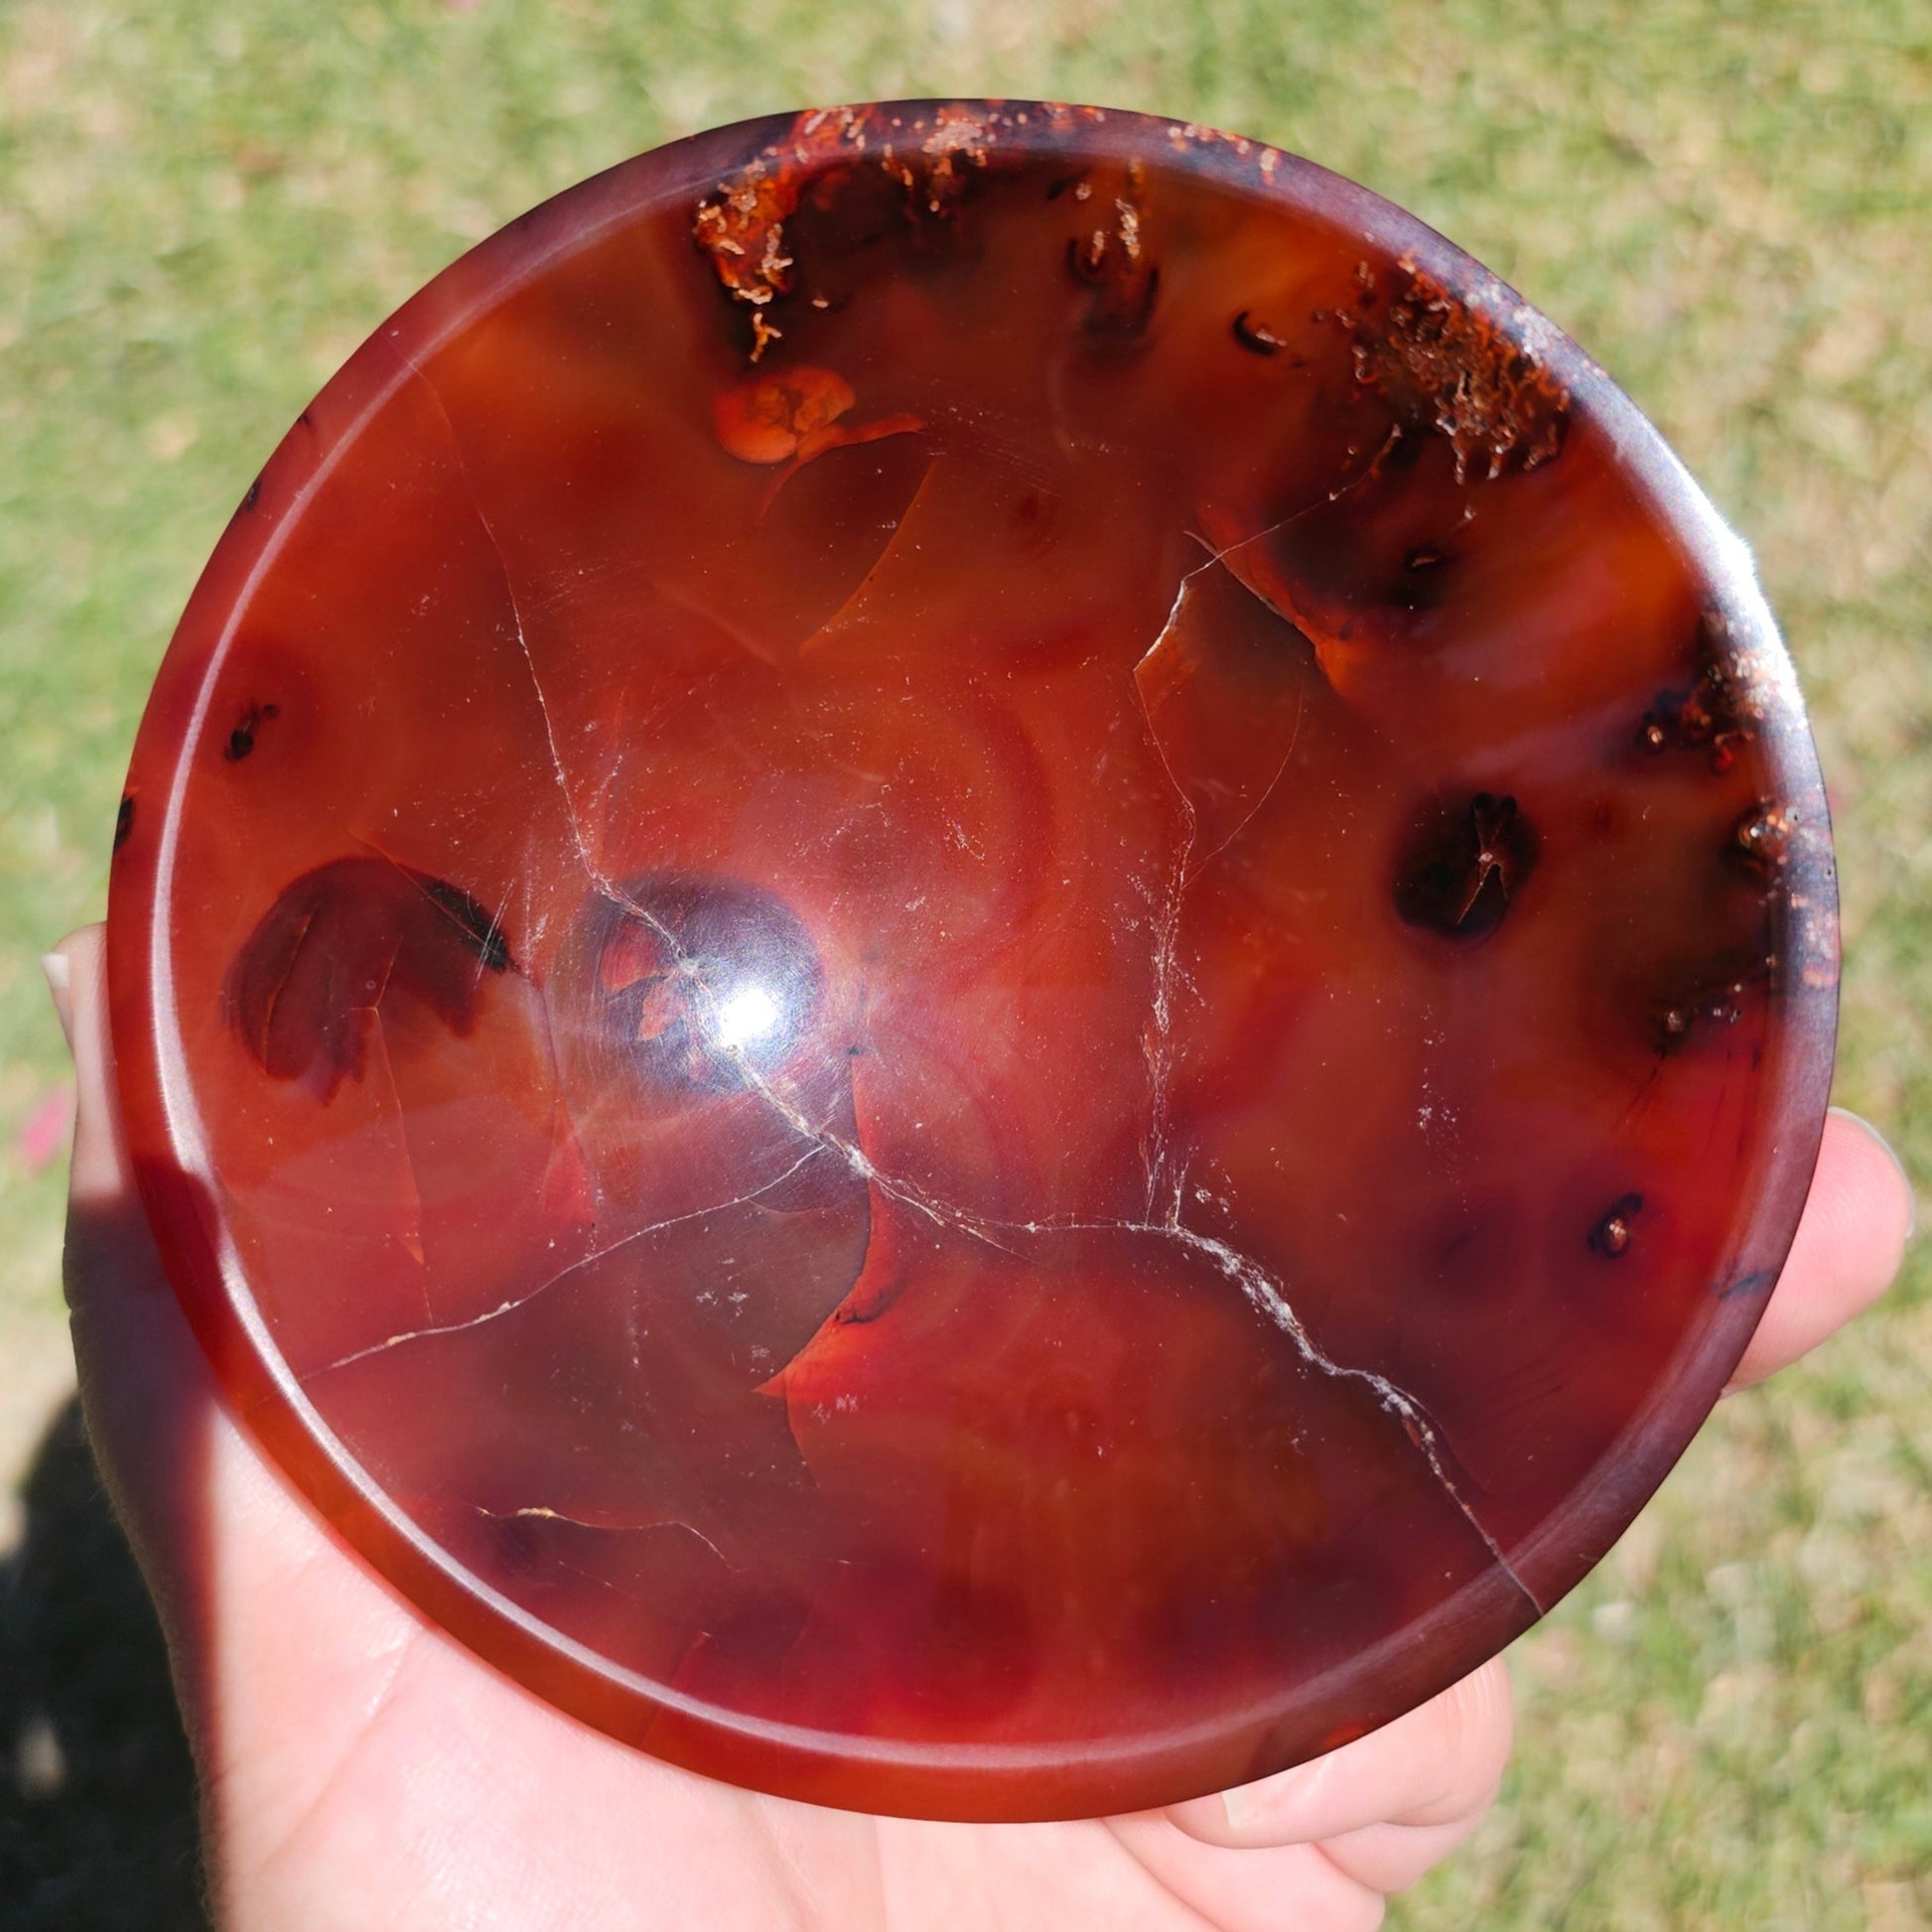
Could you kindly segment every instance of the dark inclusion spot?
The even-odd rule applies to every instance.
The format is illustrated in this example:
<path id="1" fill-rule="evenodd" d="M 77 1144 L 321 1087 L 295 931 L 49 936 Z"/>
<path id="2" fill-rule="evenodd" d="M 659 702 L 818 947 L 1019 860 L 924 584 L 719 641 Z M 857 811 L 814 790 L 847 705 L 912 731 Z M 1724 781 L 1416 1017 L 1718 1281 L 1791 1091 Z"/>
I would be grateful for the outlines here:
<path id="1" fill-rule="evenodd" d="M 1660 691 L 1638 727 L 1635 741 L 1640 751 L 1653 757 L 1682 752 L 1703 753 L 1713 773 L 1721 776 L 1734 768 L 1739 747 L 1751 741 L 1753 730 L 1747 707 L 1725 660 L 1729 626 L 1720 612 L 1708 611 L 1700 616 L 1695 651 L 1700 666 L 1695 680 L 1689 687 Z"/>
<path id="2" fill-rule="evenodd" d="M 1635 1218 L 1644 1208 L 1644 1195 L 1630 1191 L 1618 1198 L 1597 1222 L 1587 1238 L 1587 1245 L 1591 1251 L 1611 1260 L 1619 1259 L 1627 1252 L 1633 1239 Z"/>
<path id="3" fill-rule="evenodd" d="M 1769 951 L 1756 955 L 1732 954 L 1714 963 L 1696 980 L 1687 979 L 1653 1008 L 1656 1024 L 1655 1048 L 1660 1057 L 1670 1057 L 1686 1045 L 1694 1035 L 1735 1026 L 1742 1017 L 1747 1001 L 1754 992 L 1774 993 L 1780 985 L 1780 955 Z"/>
<path id="4" fill-rule="evenodd" d="M 475 1026 L 483 975 L 507 971 L 514 964 L 497 922 L 475 897 L 456 885 L 378 857 L 352 857 L 331 862 L 293 881 L 258 922 L 229 969 L 222 993 L 228 1021 L 244 1046 L 272 1078 L 302 1082 L 320 1102 L 329 1101 L 345 1079 L 360 1079 L 376 1014 L 399 996 L 425 1006 L 461 1038 Z"/>
<path id="5" fill-rule="evenodd" d="M 135 812 L 135 799 L 131 792 L 123 795 L 119 803 L 111 849 L 116 852 L 124 845 L 133 828 Z"/>
<path id="6" fill-rule="evenodd" d="M 514 963 L 498 920 L 475 897 L 445 881 L 427 875 L 411 873 L 424 895 L 447 916 L 486 970 L 497 974 L 510 970 Z"/>
<path id="7" fill-rule="evenodd" d="M 1774 1287 L 1779 1273 L 1773 1269 L 1758 1269 L 1750 1271 L 1718 1289 L 1718 1299 L 1726 1300 L 1762 1294 Z"/>
<path id="8" fill-rule="evenodd" d="M 249 705 L 229 734 L 223 750 L 223 757 L 227 761 L 237 762 L 248 757 L 255 749 L 256 735 L 263 725 L 279 716 L 279 707 L 272 703 Z"/>
<path id="9" fill-rule="evenodd" d="M 1286 345 L 1264 325 L 1253 321 L 1250 312 L 1244 310 L 1234 317 L 1231 328 L 1234 339 L 1241 347 L 1261 356 L 1272 356 L 1280 351 Z"/>
<path id="10" fill-rule="evenodd" d="M 1430 426 L 1428 419 L 1412 411 L 1398 414 L 1383 447 L 1375 459 L 1372 470 L 1382 475 L 1399 474 L 1414 468 L 1419 464 L 1427 445 Z"/>
<path id="11" fill-rule="evenodd" d="M 1424 542 L 1410 547 L 1403 556 L 1400 570 L 1382 593 L 1384 602 L 1396 609 L 1414 613 L 1438 608 L 1453 595 L 1456 587 L 1455 554 L 1446 543 Z"/>
<path id="12" fill-rule="evenodd" d="M 1787 864 L 1794 816 L 1771 800 L 1759 800 L 1734 826 L 1728 855 L 1751 876 L 1763 880 L 1773 879 Z"/>
<path id="13" fill-rule="evenodd" d="M 815 949 L 797 916 L 775 895 L 742 882 L 693 874 L 662 874 L 629 883 L 622 903 L 605 901 L 595 917 L 591 940 L 591 984 L 597 1023 L 607 1042 L 651 1085 L 676 1092 L 728 1092 L 771 1075 L 793 1054 L 821 1007 L 825 979 Z"/>
<path id="14" fill-rule="evenodd" d="M 1145 334 L 1155 310 L 1161 276 L 1160 267 L 1148 259 L 1139 230 L 1139 213 L 1128 204 L 1118 204 L 1119 225 L 1113 229 L 1095 229 L 1088 237 L 1068 239 L 1066 263 L 1075 281 L 1095 291 L 1082 322 L 1083 333 L 1096 345 L 1131 345 Z"/>
<path id="15" fill-rule="evenodd" d="M 261 478 L 257 477 L 249 485 L 245 493 L 240 506 L 244 511 L 252 511 L 256 506 L 260 497 L 262 486 Z"/>
<path id="16" fill-rule="evenodd" d="M 1395 908 L 1405 922 L 1464 942 L 1484 939 L 1501 923 L 1513 896 L 1535 867 L 1540 841 L 1513 796 L 1477 792 L 1462 806 L 1434 807 L 1418 821 L 1398 860 L 1394 890 Z"/>

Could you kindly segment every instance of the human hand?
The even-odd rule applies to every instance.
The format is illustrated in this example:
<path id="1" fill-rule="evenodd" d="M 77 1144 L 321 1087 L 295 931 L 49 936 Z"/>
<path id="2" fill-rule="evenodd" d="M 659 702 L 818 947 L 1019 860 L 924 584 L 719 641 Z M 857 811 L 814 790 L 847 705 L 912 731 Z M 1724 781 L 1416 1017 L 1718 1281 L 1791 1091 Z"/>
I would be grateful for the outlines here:
<path id="1" fill-rule="evenodd" d="M 239 1932 L 334 1932 L 702 1927 L 708 1932 L 909 1932 L 1079 1927 L 1352 1932 L 1379 1924 L 1386 1895 L 1412 1882 L 1464 1838 L 1493 1798 L 1510 1742 L 1509 1686 L 1499 1659 L 1404 1718 L 1330 1755 L 1228 1794 L 1127 1818 L 1030 1826 L 947 1825 L 830 1811 L 722 1786 L 629 1750 L 541 1704 L 421 1619 L 347 1551 L 272 1469 L 232 1418 L 168 1287 L 130 1177 L 110 1073 L 99 926 L 74 934 L 49 961 L 58 1006 L 74 1051 L 79 1091 L 66 1276 L 84 1410 L 97 1459 L 158 1604 L 204 1785 L 208 1864 L 221 1922 Z M 1742 1387 L 1797 1359 L 1882 1292 L 1896 1270 L 1911 1223 L 1911 1195 L 1893 1157 L 1862 1124 L 1834 1115 L 1790 1261 L 1732 1386 Z"/>

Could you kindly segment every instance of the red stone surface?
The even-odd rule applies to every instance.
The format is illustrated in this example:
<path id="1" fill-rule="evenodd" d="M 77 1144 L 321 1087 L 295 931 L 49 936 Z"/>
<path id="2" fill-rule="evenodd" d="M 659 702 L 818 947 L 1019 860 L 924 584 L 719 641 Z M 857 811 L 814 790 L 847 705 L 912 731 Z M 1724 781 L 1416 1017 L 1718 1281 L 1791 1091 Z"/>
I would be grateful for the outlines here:
<path id="1" fill-rule="evenodd" d="M 1465 256 L 1367 193 L 1255 143 L 1088 109 L 971 105 L 826 113 L 730 129 L 644 157 L 538 208 L 443 274 L 356 353 L 271 458 L 210 561 L 162 670 L 134 759 L 112 889 L 112 1006 L 133 1148 L 181 1296 L 239 1409 L 298 1484 L 401 1590 L 483 1655 L 590 1723 L 699 1770 L 841 1805 L 1002 1818 L 1120 1810 L 1243 1780 L 1353 1736 L 1439 1688 L 1527 1625 L 1597 1559 L 1683 1448 L 1738 1356 L 1788 1243 L 1816 1151 L 1835 1015 L 1835 912 L 1824 801 L 1792 677 L 1740 549 L 1603 374 Z"/>

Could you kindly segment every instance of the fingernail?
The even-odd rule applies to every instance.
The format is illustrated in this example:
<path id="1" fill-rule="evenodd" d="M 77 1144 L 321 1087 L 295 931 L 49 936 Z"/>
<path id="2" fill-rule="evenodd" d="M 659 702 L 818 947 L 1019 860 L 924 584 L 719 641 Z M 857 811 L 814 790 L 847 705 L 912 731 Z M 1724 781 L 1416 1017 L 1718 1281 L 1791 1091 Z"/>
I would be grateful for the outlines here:
<path id="1" fill-rule="evenodd" d="M 1248 1786 L 1224 1791 L 1221 1796 L 1228 1828 L 1234 1834 L 1243 1833 L 1259 1821 L 1263 1808 L 1259 1803 L 1256 1787 Z"/>
<path id="2" fill-rule="evenodd" d="M 54 1007 L 70 1054 L 72 1050 L 71 982 L 70 961 L 65 953 L 51 951 L 41 956 L 42 969 L 49 985 Z"/>
<path id="3" fill-rule="evenodd" d="M 1297 1788 L 1306 1782 L 1304 1771 L 1298 1766 L 1288 1772 L 1250 1784 L 1229 1789 L 1221 1794 L 1230 1833 L 1243 1834 L 1262 1829 L 1281 1814 Z"/>
<path id="4" fill-rule="evenodd" d="M 1910 1205 L 1910 1215 L 1905 1238 L 1908 1243 L 1914 1238 L 1918 1225 L 1918 1197 L 1911 1175 L 1899 1155 L 1884 1135 L 1870 1121 L 1847 1108 L 1835 1105 L 1828 1110 L 1862 1130 L 1890 1161 L 1904 1185 Z"/>

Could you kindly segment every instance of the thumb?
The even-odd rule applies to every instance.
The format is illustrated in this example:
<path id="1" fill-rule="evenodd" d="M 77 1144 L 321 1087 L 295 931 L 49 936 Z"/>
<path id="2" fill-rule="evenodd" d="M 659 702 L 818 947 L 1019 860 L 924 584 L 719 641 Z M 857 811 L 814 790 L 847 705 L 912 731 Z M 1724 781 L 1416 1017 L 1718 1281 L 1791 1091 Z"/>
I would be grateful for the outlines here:
<path id="1" fill-rule="evenodd" d="M 315 1802 L 318 1776 L 342 1759 L 368 1713 L 370 1679 L 383 1677 L 420 1625 L 336 1544 L 238 1426 L 174 1295 L 136 1190 L 114 1078 L 101 928 L 93 925 L 67 938 L 45 962 L 56 1005 L 73 1053 L 78 1097 L 65 1273 L 83 1413 L 96 1458 L 162 1617 L 185 1724 L 210 1793 L 210 1873 L 221 1888 L 226 1867 Z"/>
<path id="2" fill-rule="evenodd" d="M 68 936 L 43 962 L 73 1060 L 77 1095 L 64 1273 L 83 1413 L 96 1461 L 160 1609 L 179 1663 L 185 1565 L 199 1511 L 198 1465 L 213 1404 L 213 1381 L 171 1293 L 135 1187 L 118 1102 L 106 1017 L 103 928 L 96 923 Z"/>

